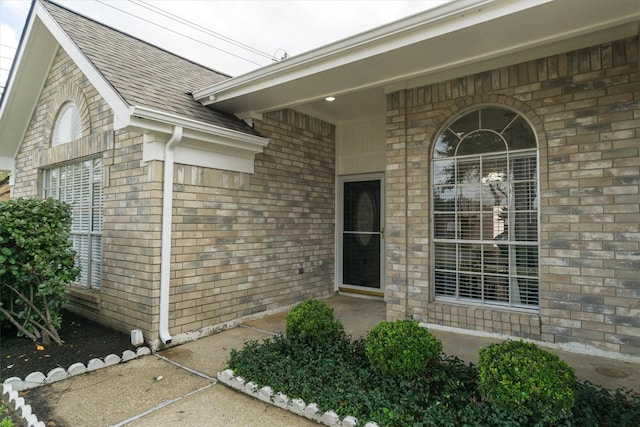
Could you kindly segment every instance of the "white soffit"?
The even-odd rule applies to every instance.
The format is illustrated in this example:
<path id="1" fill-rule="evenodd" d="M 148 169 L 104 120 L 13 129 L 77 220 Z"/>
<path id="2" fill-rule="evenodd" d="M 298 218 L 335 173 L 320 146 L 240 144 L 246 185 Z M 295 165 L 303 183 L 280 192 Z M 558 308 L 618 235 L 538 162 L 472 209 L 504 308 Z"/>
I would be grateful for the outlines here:
<path id="1" fill-rule="evenodd" d="M 501 0 L 463 1 L 451 3 L 263 68 L 195 92 L 194 97 L 203 104 L 232 113 L 261 112 L 288 107 L 303 109 L 331 121 L 350 119 L 357 115 L 374 114 L 384 109 L 384 92 L 400 88 L 421 85 L 521 62 L 631 36 L 637 35 L 640 16 L 640 2 L 633 0 L 617 0 L 613 2 L 594 0 L 575 1 L 565 0 Z M 326 95 L 337 96 L 337 101 L 331 104 L 322 101 Z M 376 99 L 376 102 L 361 103 L 358 99 Z"/>
<path id="2" fill-rule="evenodd" d="M 32 13 L 25 27 L 25 33 L 33 36 L 23 42 L 16 54 L 10 76 L 7 80 L 0 110 L 0 134 L 2 138 L 0 145 L 0 157 L 3 170 L 12 164 L 16 153 L 28 126 L 41 92 L 56 49 L 58 45 L 55 39 L 38 19 Z"/>

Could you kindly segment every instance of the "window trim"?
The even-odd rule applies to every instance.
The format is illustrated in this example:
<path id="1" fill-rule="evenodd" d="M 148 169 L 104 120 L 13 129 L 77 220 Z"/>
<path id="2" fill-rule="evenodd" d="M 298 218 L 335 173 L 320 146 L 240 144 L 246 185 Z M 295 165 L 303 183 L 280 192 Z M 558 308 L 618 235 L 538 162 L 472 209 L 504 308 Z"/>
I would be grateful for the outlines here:
<path id="1" fill-rule="evenodd" d="M 505 105 L 486 103 L 488 104 L 476 105 L 458 112 L 444 124 L 436 134 L 430 153 L 430 168 L 429 179 L 431 212 L 430 217 L 430 280 L 432 284 L 430 290 L 431 298 L 437 302 L 444 302 L 475 306 L 487 309 L 496 309 L 532 313 L 539 313 L 540 309 L 540 211 L 540 158 L 539 139 L 534 127 L 524 114 Z M 460 270 L 459 250 L 456 245 L 460 243 L 470 243 L 487 244 L 488 240 L 460 239 L 457 230 L 459 226 L 457 218 L 457 205 L 453 212 L 456 217 L 456 234 L 455 239 L 436 238 L 436 214 L 435 197 L 437 185 L 435 181 L 436 161 L 446 159 L 452 159 L 456 165 L 458 160 L 466 158 L 479 158 L 503 157 L 510 169 L 512 157 L 528 157 L 527 153 L 536 161 L 535 180 L 536 189 L 535 196 L 536 202 L 535 209 L 536 232 L 534 241 L 518 241 L 514 239 L 509 240 L 511 248 L 529 246 L 537 247 L 537 258 L 535 262 L 537 270 L 537 304 L 521 304 L 513 295 L 514 286 L 511 281 L 515 278 L 528 278 L 517 273 L 515 248 L 510 250 L 507 273 L 509 280 L 507 301 L 494 301 L 485 299 L 486 284 L 481 283 L 481 296 L 477 298 L 459 296 L 460 285 L 459 274 L 465 270 Z M 516 115 L 503 130 L 512 124 L 518 117 L 522 118 L 535 138 L 535 147 L 510 149 L 508 143 L 506 151 L 496 152 L 491 151 L 457 156 L 459 142 L 452 156 L 436 156 L 437 142 L 446 131 L 454 132 L 449 128 L 460 119 L 473 112 L 492 108 L 511 112 Z M 438 243 L 450 244 L 456 246 L 455 268 L 452 272 L 456 273 L 455 288 L 455 295 L 449 296 L 436 294 L 436 247 Z M 480 119 L 478 128 L 467 133 L 470 134 L 483 130 L 498 133 L 493 129 L 483 127 Z M 509 207 L 514 202 L 513 183 L 509 183 Z M 482 281 L 486 276 L 484 265 L 478 274 Z M 458 185 L 458 179 L 456 175 L 453 186 Z M 508 223 L 513 223 L 513 217 Z M 487 262 L 482 257 L 483 263 Z"/>

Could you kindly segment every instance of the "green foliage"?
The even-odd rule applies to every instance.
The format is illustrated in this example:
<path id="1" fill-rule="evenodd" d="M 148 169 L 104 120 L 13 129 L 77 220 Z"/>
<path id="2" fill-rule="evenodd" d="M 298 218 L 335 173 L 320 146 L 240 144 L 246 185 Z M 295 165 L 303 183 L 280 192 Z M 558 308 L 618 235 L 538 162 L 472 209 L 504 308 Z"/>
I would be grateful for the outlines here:
<path id="1" fill-rule="evenodd" d="M 33 339 L 53 340 L 59 344 L 63 343 L 56 331 L 61 322 L 60 309 L 67 301 L 67 284 L 77 279 L 80 270 L 75 263 L 75 255 L 70 240 L 71 218 L 69 205 L 52 199 L 24 199 L 20 198 L 0 202 L 0 321 L 9 321 L 23 334 Z"/>
<path id="2" fill-rule="evenodd" d="M 372 366 L 383 374 L 411 378 L 425 373 L 431 363 L 438 359 L 442 350 L 441 342 L 437 339 L 425 328 L 420 326 L 417 322 L 409 320 L 398 320 L 391 322 L 382 322 L 372 329 L 366 340 L 366 355 Z"/>
<path id="3" fill-rule="evenodd" d="M 629 390 L 618 389 L 614 391 L 587 382 L 577 382 L 574 386 L 575 403 L 573 409 L 572 425 L 584 427 L 598 427 L 602 426 L 629 427 L 640 426 L 640 394 Z"/>
<path id="4" fill-rule="evenodd" d="M 3 404 L 0 403 L 0 427 L 12 427 L 14 426 L 13 419 L 10 414 L 7 407 Z"/>
<path id="5" fill-rule="evenodd" d="M 366 353 L 366 339 L 345 343 L 336 341 L 323 348 L 310 346 L 304 342 L 281 334 L 262 342 L 251 341 L 242 350 L 232 350 L 228 365 L 237 375 L 254 382 L 260 387 L 267 385 L 291 398 L 301 398 L 307 403 L 315 402 L 321 412 L 333 410 L 341 417 L 352 414 L 363 423 L 373 421 L 382 426 L 442 427 L 475 426 L 510 427 L 531 427 L 545 424 L 550 426 L 629 427 L 640 425 L 640 395 L 619 391 L 612 393 L 585 383 L 574 383 L 575 403 L 572 415 L 554 422 L 545 422 L 540 419 L 480 398 L 478 387 L 479 371 L 472 365 L 465 365 L 459 358 L 442 355 L 432 362 L 432 368 L 426 374 L 412 378 L 383 374 L 369 363 Z"/>
<path id="6" fill-rule="evenodd" d="M 484 400 L 508 412 L 519 415 L 529 416 L 542 422 L 553 422 L 571 415 L 571 409 L 574 403 L 574 386 L 576 379 L 573 368 L 553 354 L 540 348 L 533 343 L 521 341 L 506 341 L 499 344 L 493 344 L 479 350 L 479 390 Z"/>
<path id="7" fill-rule="evenodd" d="M 333 309 L 320 300 L 305 300 L 294 307 L 288 314 L 286 318 L 286 327 L 285 331 L 287 338 L 294 340 L 298 340 L 314 348 L 319 348 L 330 346 L 334 343 L 344 341 L 346 337 L 342 323 L 334 317 Z"/>

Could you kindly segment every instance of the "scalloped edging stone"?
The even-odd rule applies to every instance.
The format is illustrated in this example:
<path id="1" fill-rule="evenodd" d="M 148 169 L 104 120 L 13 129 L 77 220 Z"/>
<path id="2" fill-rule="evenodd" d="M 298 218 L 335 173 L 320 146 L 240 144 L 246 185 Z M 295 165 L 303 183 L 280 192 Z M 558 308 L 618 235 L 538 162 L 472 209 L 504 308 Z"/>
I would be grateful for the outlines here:
<path id="1" fill-rule="evenodd" d="M 349 415 L 340 420 L 340 417 L 333 411 L 328 411 L 324 413 L 320 413 L 316 403 L 311 403 L 307 404 L 301 399 L 297 398 L 291 399 L 286 395 L 280 392 L 275 393 L 271 387 L 265 386 L 259 389 L 254 382 L 246 380 L 240 376 L 236 376 L 232 369 L 227 369 L 217 373 L 217 380 L 230 387 L 257 399 L 311 420 L 318 423 L 331 427 L 354 427 L 363 425 L 354 417 Z M 367 427 L 378 427 L 377 423 L 370 421 L 363 426 Z"/>
<path id="2" fill-rule="evenodd" d="M 43 421 L 39 421 L 36 415 L 34 414 L 31 406 L 27 404 L 24 398 L 19 396 L 19 392 L 66 379 L 81 374 L 121 363 L 124 363 L 139 357 L 150 355 L 151 351 L 148 347 L 144 346 L 136 349 L 136 353 L 130 350 L 124 350 L 122 357 L 112 354 L 107 355 L 104 360 L 96 358 L 90 360 L 86 366 L 81 363 L 74 363 L 66 370 L 60 367 L 54 368 L 45 375 L 41 372 L 33 372 L 26 376 L 24 380 L 18 377 L 11 377 L 6 379 L 2 384 L 2 392 L 0 399 L 6 402 L 8 407 L 11 408 L 15 415 L 22 419 L 22 425 L 29 427 L 47 427 Z"/>

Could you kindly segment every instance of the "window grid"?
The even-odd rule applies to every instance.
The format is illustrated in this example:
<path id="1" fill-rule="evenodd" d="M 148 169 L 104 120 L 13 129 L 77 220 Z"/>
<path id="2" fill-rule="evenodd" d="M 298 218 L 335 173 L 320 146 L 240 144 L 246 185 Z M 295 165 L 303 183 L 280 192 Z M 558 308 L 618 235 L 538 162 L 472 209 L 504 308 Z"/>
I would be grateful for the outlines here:
<path id="1" fill-rule="evenodd" d="M 102 162 L 100 158 L 96 158 L 65 165 L 43 171 L 43 197 L 52 198 L 69 203 L 72 208 L 72 215 L 71 238 L 74 249 L 77 253 L 77 262 L 81 269 L 81 274 L 78 282 L 86 287 L 95 289 L 100 287 L 101 277 L 103 198 L 102 175 Z"/>
<path id="2" fill-rule="evenodd" d="M 533 133 L 522 128 L 524 121 L 517 115 L 510 117 L 506 125 L 501 125 L 500 132 L 473 129 L 473 119 L 480 128 L 484 110 L 480 109 L 469 114 L 445 130 L 438 140 L 433 163 L 433 244 L 435 296 L 440 300 L 452 300 L 514 308 L 537 310 L 539 301 L 537 207 L 537 155 Z M 491 120 L 495 122 L 501 119 L 498 109 L 493 108 Z M 519 125 L 518 132 L 511 132 L 509 126 Z M 509 151 L 510 145 L 518 148 Z"/>

